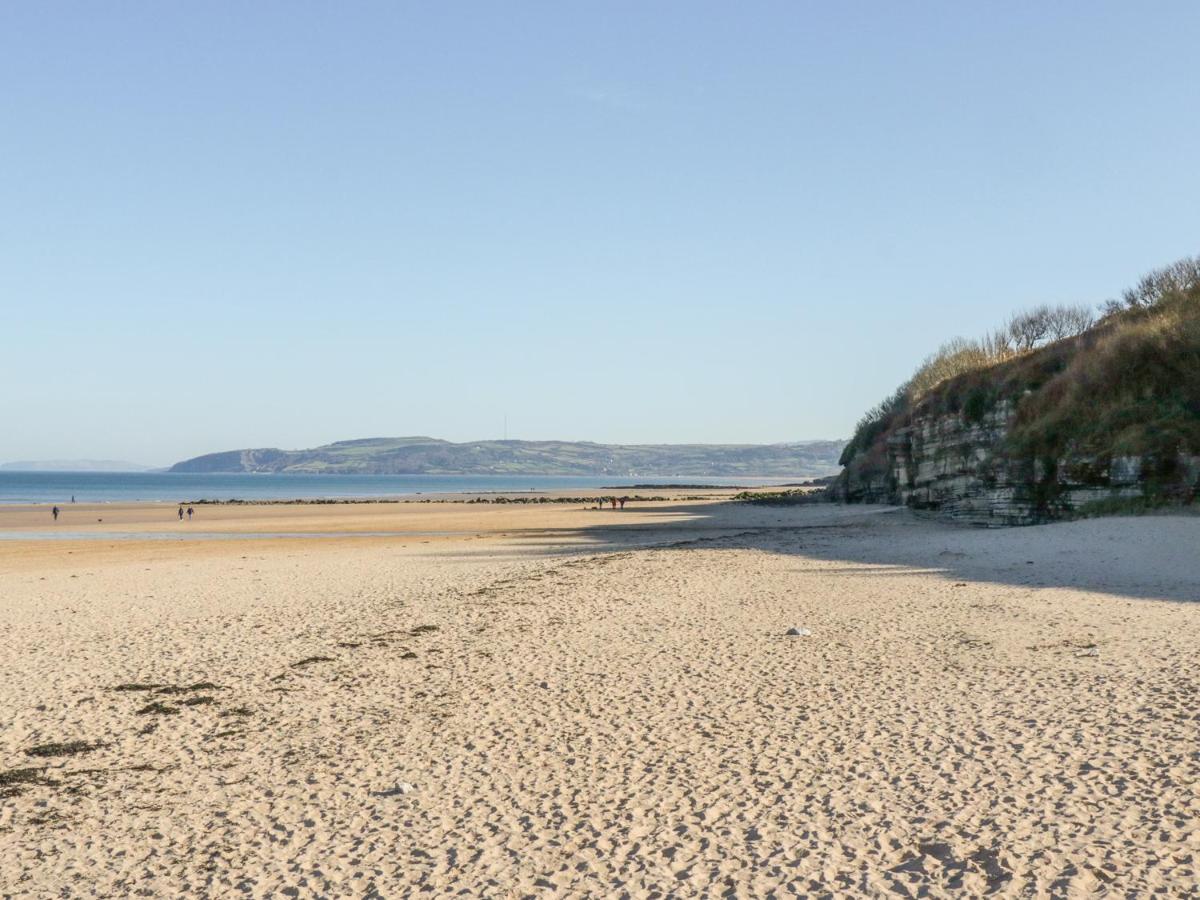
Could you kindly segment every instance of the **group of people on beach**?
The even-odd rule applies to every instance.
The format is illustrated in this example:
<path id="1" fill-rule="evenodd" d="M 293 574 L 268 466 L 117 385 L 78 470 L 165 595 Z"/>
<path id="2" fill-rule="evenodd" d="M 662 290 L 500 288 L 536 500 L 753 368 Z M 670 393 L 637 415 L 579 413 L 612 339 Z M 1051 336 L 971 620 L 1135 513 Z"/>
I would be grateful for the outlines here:
<path id="1" fill-rule="evenodd" d="M 619 507 L 623 510 L 628 497 L 599 497 L 595 499 L 597 504 L 596 509 L 603 509 L 607 503 L 611 503 L 611 508 L 615 510 Z"/>
<path id="2" fill-rule="evenodd" d="M 51 511 L 53 519 L 56 523 L 62 511 L 58 505 L 54 505 Z M 194 507 L 190 506 L 186 508 L 186 515 L 189 521 L 193 518 L 194 512 Z M 178 509 L 178 517 L 181 522 L 185 515 L 185 509 L 180 505 Z M 74 503 L 76 501 L 73 495 L 70 502 Z"/>

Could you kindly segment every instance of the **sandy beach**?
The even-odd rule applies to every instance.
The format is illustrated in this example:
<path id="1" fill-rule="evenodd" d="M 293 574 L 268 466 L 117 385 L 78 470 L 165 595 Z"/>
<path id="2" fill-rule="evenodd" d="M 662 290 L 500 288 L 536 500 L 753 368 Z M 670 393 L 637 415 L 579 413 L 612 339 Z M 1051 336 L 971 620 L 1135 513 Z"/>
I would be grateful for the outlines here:
<path id="1" fill-rule="evenodd" d="M 959 529 L 884 507 L 763 507 L 709 500 L 635 505 L 622 512 L 563 505 L 413 504 L 203 507 L 193 523 L 172 522 L 173 507 L 142 505 L 67 510 L 71 540 L 37 539 L 49 527 L 45 508 L 1 509 L 0 564 L 0 896 L 434 896 L 533 897 L 850 896 L 1194 896 L 1200 847 L 1200 720 L 1195 652 L 1200 645 L 1200 517 L 1098 519 L 1002 531 Z"/>

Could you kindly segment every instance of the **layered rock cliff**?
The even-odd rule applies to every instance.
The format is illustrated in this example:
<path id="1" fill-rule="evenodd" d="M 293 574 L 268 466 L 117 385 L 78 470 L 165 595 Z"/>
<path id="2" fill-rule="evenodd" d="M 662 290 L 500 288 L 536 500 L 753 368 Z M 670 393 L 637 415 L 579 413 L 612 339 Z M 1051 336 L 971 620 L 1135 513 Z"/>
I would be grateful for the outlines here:
<path id="1" fill-rule="evenodd" d="M 848 466 L 833 491 L 848 502 L 885 502 L 933 511 L 958 522 L 986 526 L 1025 525 L 1107 509 L 1160 503 L 1166 501 L 1191 502 L 1200 490 L 1200 456 L 1182 452 L 1166 460 L 1137 455 L 1071 455 L 1053 459 L 1013 454 L 1008 443 L 1015 414 L 1014 404 L 1004 401 L 974 423 L 959 413 L 918 415 L 885 436 L 882 463 Z"/>
<path id="2" fill-rule="evenodd" d="M 904 387 L 864 419 L 842 458 L 844 468 L 831 492 L 848 502 L 889 502 L 937 512 L 955 520 L 989 526 L 1028 524 L 1077 515 L 1192 503 L 1200 492 L 1200 283 L 1164 291 L 1150 303 L 1110 312 L 1100 323 L 1080 334 L 948 379 L 915 399 Z"/>

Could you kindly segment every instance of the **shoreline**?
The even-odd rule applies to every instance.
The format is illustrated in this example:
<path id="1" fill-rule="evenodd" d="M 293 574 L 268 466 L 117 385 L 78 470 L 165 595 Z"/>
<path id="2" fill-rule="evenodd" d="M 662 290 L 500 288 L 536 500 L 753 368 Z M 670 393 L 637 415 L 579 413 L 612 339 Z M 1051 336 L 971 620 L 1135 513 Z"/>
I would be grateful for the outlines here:
<path id="1" fill-rule="evenodd" d="M 779 485 L 792 485 L 806 476 L 709 476 L 709 480 L 667 475 L 653 483 L 603 474 L 562 476 L 459 475 L 289 475 L 217 474 L 200 476 L 173 474 L 35 473 L 0 473 L 0 508 L 31 505 L 67 507 L 72 495 L 82 503 L 176 503 L 213 505 L 226 502 L 349 503 L 392 503 L 419 502 L 429 498 L 461 498 L 499 496 L 569 495 L 583 498 L 612 493 L 702 492 L 772 488 Z"/>
<path id="2" fill-rule="evenodd" d="M 120 501 L 55 504 L 0 504 L 0 531 L 25 530 L 49 531 L 79 526 L 97 533 L 131 523 L 139 528 L 176 529 L 207 527 L 216 523 L 220 529 L 253 530 L 261 524 L 288 521 L 326 523 L 320 530 L 363 530 L 363 524 L 444 516 L 470 518 L 472 508 L 508 507 L 513 510 L 546 508 L 546 514 L 567 513 L 574 507 L 594 512 L 600 492 L 581 496 L 573 492 L 546 491 L 537 493 L 497 492 L 487 495 L 480 492 L 453 493 L 392 500 L 376 499 L 335 499 L 180 501 Z M 626 496 L 627 509 L 614 511 L 631 513 L 648 505 L 661 510 L 672 504 L 723 503 L 733 499 L 738 489 L 724 488 L 700 494 L 665 487 L 652 492 Z M 196 511 L 192 520 L 177 518 L 178 509 L 191 506 Z M 59 520 L 52 520 L 49 511 L 56 504 L 60 510 Z M 606 502 L 603 512 L 613 512 Z M 617 495 L 607 492 L 604 499 Z"/>
<path id="3" fill-rule="evenodd" d="M 153 558 L 232 555 L 268 548 L 306 552 L 315 543 L 374 543 L 401 546 L 415 542 L 478 541 L 510 535 L 570 535 L 623 524 L 645 529 L 663 523 L 707 516 L 714 507 L 724 504 L 729 493 L 689 500 L 666 490 L 657 497 L 628 503 L 622 511 L 549 495 L 546 502 L 471 502 L 462 498 L 392 503 L 252 503 L 195 505 L 194 519 L 178 519 L 179 503 L 145 503 L 79 504 L 63 507 L 58 522 L 52 521 L 46 506 L 20 505 L 0 506 L 0 573 L 47 566 L 68 567 L 83 558 L 90 560 Z"/>

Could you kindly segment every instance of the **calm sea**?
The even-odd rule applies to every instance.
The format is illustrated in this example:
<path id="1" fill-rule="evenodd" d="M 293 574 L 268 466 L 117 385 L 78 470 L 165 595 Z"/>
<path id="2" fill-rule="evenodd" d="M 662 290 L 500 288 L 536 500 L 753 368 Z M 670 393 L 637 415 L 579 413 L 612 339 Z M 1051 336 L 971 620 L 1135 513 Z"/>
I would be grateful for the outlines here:
<path id="1" fill-rule="evenodd" d="M 802 478 L 709 478 L 696 476 L 673 478 L 598 476 L 594 477 L 564 476 L 344 475 L 24 472 L 0 471 L 0 503 L 67 503 L 73 495 L 77 502 L 190 501 L 239 499 L 243 500 L 406 497 L 434 493 L 476 493 L 532 491 L 579 491 L 584 494 L 604 487 L 636 484 L 707 484 L 727 486 L 777 484 Z"/>

